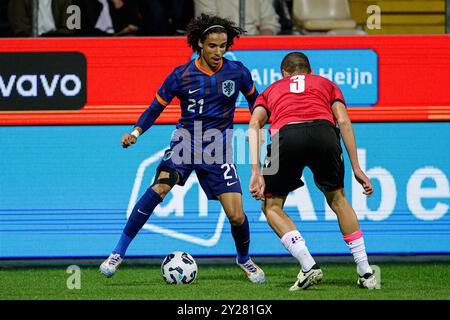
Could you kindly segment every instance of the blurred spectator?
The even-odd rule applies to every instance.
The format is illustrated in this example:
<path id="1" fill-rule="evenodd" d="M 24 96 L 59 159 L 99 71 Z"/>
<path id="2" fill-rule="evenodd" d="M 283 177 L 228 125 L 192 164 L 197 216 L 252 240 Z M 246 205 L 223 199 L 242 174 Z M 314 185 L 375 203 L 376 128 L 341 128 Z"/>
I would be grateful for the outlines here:
<path id="1" fill-rule="evenodd" d="M 76 36 L 93 36 L 97 37 L 102 36 L 129 36 L 136 35 L 139 29 L 141 24 L 137 5 L 135 0 L 73 0 L 74 4 L 80 7 L 81 13 L 81 29 L 76 32 Z"/>
<path id="2" fill-rule="evenodd" d="M 38 19 L 38 36 L 68 36 L 74 33 L 66 27 L 66 23 L 68 18 L 67 9 L 72 3 L 72 0 L 39 0 Z M 16 36 L 32 36 L 32 21 L 33 15 L 32 4 L 32 0 L 10 0 L 8 8 L 8 15 L 13 34 Z"/>
<path id="3" fill-rule="evenodd" d="M 12 34 L 7 13 L 8 3 L 9 0 L 0 0 L 0 37 L 7 37 L 12 35 Z"/>
<path id="4" fill-rule="evenodd" d="M 275 11 L 278 15 L 280 19 L 279 20 L 281 27 L 281 29 L 279 33 L 281 35 L 288 35 L 299 34 L 299 32 L 295 32 L 293 29 L 294 24 L 293 23 L 292 16 L 291 11 L 292 13 L 292 0 L 273 0 L 273 4 L 275 9 Z"/>
<path id="5" fill-rule="evenodd" d="M 193 0 L 138 0 L 139 9 L 142 15 L 143 23 L 142 35 L 147 36 L 161 36 L 184 35 L 186 34 L 186 24 L 194 17 Z"/>
<path id="6" fill-rule="evenodd" d="M 7 14 L 8 2 L 10 0 L 0 0 L 0 37 L 5 37 L 10 35 L 11 33 L 8 16 Z"/>
<path id="7" fill-rule="evenodd" d="M 106 0 L 97 0 L 102 6 L 102 8 L 99 15 L 95 25 L 95 28 L 110 35 L 114 35 L 114 29 L 111 12 L 110 3 Z"/>
<path id="8" fill-rule="evenodd" d="M 111 14 L 115 31 L 115 36 L 123 36 L 136 35 L 138 31 L 141 27 L 141 22 L 138 8 L 136 0 L 111 0 L 113 7 Z"/>
<path id="9" fill-rule="evenodd" d="M 280 30 L 279 18 L 273 6 L 273 0 L 245 0 L 245 24 L 244 28 L 247 35 L 276 35 Z M 194 0 L 195 10 L 195 15 L 196 17 L 203 13 L 217 15 L 221 17 L 230 19 L 239 25 L 239 0 Z"/>

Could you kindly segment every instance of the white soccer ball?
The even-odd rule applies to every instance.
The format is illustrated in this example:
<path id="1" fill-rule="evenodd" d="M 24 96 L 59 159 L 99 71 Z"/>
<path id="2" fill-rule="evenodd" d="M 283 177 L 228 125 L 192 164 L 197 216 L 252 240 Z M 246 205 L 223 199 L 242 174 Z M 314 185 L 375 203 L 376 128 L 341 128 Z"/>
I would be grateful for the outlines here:
<path id="1" fill-rule="evenodd" d="M 197 265 L 193 257 L 188 253 L 180 251 L 175 251 L 165 257 L 161 265 L 161 272 L 164 279 L 167 283 L 172 284 L 189 284 L 193 282 L 197 277 L 198 269 Z"/>

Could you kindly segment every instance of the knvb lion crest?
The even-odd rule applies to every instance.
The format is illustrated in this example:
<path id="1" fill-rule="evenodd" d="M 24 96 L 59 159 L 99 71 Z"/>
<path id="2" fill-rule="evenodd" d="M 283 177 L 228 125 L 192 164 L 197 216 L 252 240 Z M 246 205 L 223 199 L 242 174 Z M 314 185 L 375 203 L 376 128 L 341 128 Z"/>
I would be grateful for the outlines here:
<path id="1" fill-rule="evenodd" d="M 223 94 L 227 96 L 227 97 L 231 97 L 235 92 L 235 82 L 232 80 L 227 80 L 222 83 L 222 90 Z"/>

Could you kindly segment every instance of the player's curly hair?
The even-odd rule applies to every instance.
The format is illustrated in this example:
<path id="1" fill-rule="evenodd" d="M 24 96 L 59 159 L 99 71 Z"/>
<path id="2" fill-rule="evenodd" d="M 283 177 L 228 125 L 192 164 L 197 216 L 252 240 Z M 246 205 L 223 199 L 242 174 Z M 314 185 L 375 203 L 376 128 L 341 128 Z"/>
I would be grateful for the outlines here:
<path id="1" fill-rule="evenodd" d="M 216 16 L 212 16 L 205 14 L 201 14 L 200 16 L 191 20 L 187 26 L 187 41 L 189 46 L 196 52 L 200 54 L 201 50 L 198 44 L 199 40 L 202 44 L 210 33 L 227 33 L 227 42 L 226 51 L 233 45 L 235 38 L 238 38 L 245 33 L 245 30 L 237 26 L 233 21 Z"/>

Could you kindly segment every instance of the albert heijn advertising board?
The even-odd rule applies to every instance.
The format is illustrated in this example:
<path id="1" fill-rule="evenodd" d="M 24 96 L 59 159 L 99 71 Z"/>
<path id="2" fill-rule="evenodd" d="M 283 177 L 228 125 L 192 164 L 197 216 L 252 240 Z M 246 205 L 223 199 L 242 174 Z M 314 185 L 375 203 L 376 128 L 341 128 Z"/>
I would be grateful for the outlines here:
<path id="1" fill-rule="evenodd" d="M 87 65 L 85 55 L 80 52 L 16 52 L 0 53 L 0 63 L 2 67 L 0 77 L 0 101 L 1 111 L 21 110 L 26 111 L 49 110 L 66 110 L 81 109 L 85 106 L 87 99 Z M 376 104 L 378 99 L 378 58 L 375 51 L 366 49 L 342 50 L 302 50 L 309 58 L 315 73 L 335 82 L 341 89 L 349 106 L 371 106 Z M 296 50 L 232 50 L 226 53 L 226 58 L 243 62 L 245 66 L 249 68 L 258 91 L 261 92 L 271 84 L 282 78 L 280 63 L 285 55 Z M 237 103 L 237 107 L 246 107 L 247 103 L 241 94 Z"/>
<path id="2" fill-rule="evenodd" d="M 336 49 L 332 50 L 300 50 L 308 56 L 311 65 L 313 69 L 313 73 L 324 77 L 336 83 L 342 91 L 348 106 L 372 106 L 376 104 L 378 100 L 378 58 L 377 54 L 374 50 L 366 49 Z M 250 71 L 254 82 L 258 91 L 261 92 L 270 85 L 283 77 L 280 68 L 281 62 L 286 55 L 291 52 L 296 50 L 292 49 L 290 50 L 232 50 L 226 53 L 225 57 L 231 60 L 241 61 Z M 247 106 L 246 100 L 241 93 L 238 104 L 241 108 Z"/>
<path id="3" fill-rule="evenodd" d="M 102 257 L 108 254 L 117 240 L 133 205 L 153 180 L 156 168 L 169 142 L 177 117 L 177 112 L 163 114 L 160 119 L 165 125 L 156 125 L 131 148 L 125 150 L 120 147 L 121 134 L 128 131 L 145 108 L 164 79 L 174 68 L 193 57 L 183 38 L 139 39 L 76 39 L 0 40 L 0 92 L 0 258 L 73 257 Z M 376 191 L 373 197 L 365 198 L 354 180 L 346 157 L 346 192 L 359 217 L 370 254 L 450 253 L 450 144 L 450 95 L 448 89 L 450 70 L 448 59 L 450 44 L 449 37 L 308 37 L 246 38 L 239 40 L 226 57 L 244 61 L 260 91 L 280 77 L 279 64 L 286 52 L 301 50 L 309 55 L 315 72 L 336 82 L 342 89 L 349 105 L 349 113 L 354 116 L 364 114 L 367 122 L 354 124 L 360 163 L 374 183 Z M 176 187 L 152 216 L 130 249 L 129 256 L 163 256 L 172 251 L 182 249 L 196 255 L 233 255 L 235 251 L 227 219 L 217 202 L 208 201 L 193 174 L 184 188 Z M 336 218 L 315 186 L 310 172 L 305 170 L 305 186 L 289 195 L 285 207 L 306 238 L 313 254 L 345 254 L 349 251 L 342 240 Z M 250 173 L 246 136 L 248 110 L 244 106 L 235 115 L 246 114 L 236 126 L 237 145 L 235 159 L 243 190 L 244 208 L 249 218 L 252 232 L 252 253 L 259 255 L 287 255 L 265 220 L 258 203 L 246 192 Z M 168 111 L 177 110 L 176 100 Z M 387 123 L 382 121 L 404 121 Z"/>
<path id="4" fill-rule="evenodd" d="M 188 62 L 192 57 L 192 50 L 187 46 L 185 37 L 170 38 L 82 39 L 0 39 L 0 125 L 42 124 L 106 124 L 125 123 L 132 124 L 153 99 L 156 92 L 170 72 L 177 66 Z M 281 60 L 287 52 L 300 51 L 307 53 L 310 58 L 314 73 L 331 79 L 341 88 L 348 103 L 350 115 L 354 121 L 446 121 L 450 119 L 448 108 L 450 101 L 447 85 L 450 81 L 450 68 L 447 62 L 450 51 L 450 36 L 394 36 L 252 37 L 241 37 L 227 54 L 227 58 L 240 60 L 249 68 L 257 88 L 261 91 L 281 77 L 280 68 Z M 157 123 L 174 123 L 180 115 L 176 98 L 161 116 Z M 245 99 L 239 99 L 236 120 L 241 123 L 248 121 L 249 114 L 245 107 Z M 70 111 L 63 114 L 49 110 Z"/>
<path id="5" fill-rule="evenodd" d="M 26 126 L 0 127 L 1 156 L 0 161 L 0 258 L 67 257 L 106 257 L 116 244 L 133 206 L 153 181 L 156 169 L 168 146 L 174 125 L 158 125 L 153 127 L 130 148 L 124 150 L 120 144 L 121 137 L 131 126 Z M 403 123 L 358 123 L 354 125 L 358 146 L 358 155 L 361 166 L 372 180 L 376 192 L 369 198 L 363 195 L 361 186 L 353 179 L 349 160 L 345 156 L 346 174 L 345 185 L 346 193 L 358 216 L 369 254 L 450 254 L 450 122 Z M 196 256 L 235 255 L 235 249 L 228 220 L 217 201 L 208 201 L 194 172 L 183 187 L 176 186 L 155 211 L 130 247 L 128 256 L 163 256 L 175 250 L 185 250 Z M 336 216 L 326 204 L 324 196 L 317 190 L 310 172 L 307 168 L 304 175 L 305 186 L 291 193 L 284 206 L 304 236 L 313 254 L 348 254 L 348 249 L 342 238 Z M 237 124 L 235 130 L 235 162 L 243 193 L 243 206 L 249 220 L 251 231 L 251 253 L 258 255 L 284 255 L 288 254 L 266 221 L 259 202 L 252 198 L 247 188 L 251 173 L 246 140 L 247 125 Z M 414 132 L 420 132 L 410 141 Z"/>

